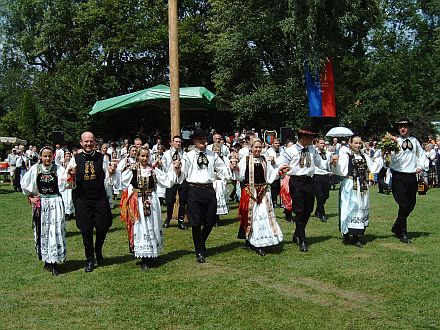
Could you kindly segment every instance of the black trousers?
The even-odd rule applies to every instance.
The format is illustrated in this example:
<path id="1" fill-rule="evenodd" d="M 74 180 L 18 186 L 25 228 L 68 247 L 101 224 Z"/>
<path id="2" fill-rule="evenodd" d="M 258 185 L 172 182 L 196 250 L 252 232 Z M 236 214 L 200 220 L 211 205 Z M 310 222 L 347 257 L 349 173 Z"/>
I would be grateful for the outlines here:
<path id="1" fill-rule="evenodd" d="M 105 196 L 96 200 L 90 200 L 82 198 L 75 198 L 74 203 L 76 214 L 76 222 L 77 228 L 81 231 L 85 250 L 85 255 L 88 260 L 94 259 L 95 253 L 98 258 L 102 257 L 102 249 L 106 235 L 112 224 L 112 216 L 109 203 L 107 197 Z M 95 246 L 93 246 L 93 232 L 96 227 L 96 237 Z"/>
<path id="2" fill-rule="evenodd" d="M 379 193 L 383 193 L 383 192 L 388 190 L 388 186 L 385 182 L 385 180 L 387 169 L 383 167 L 379 172 L 378 175 L 378 183 Z"/>
<path id="3" fill-rule="evenodd" d="M 413 210 L 416 204 L 417 186 L 417 181 L 416 174 L 412 173 L 405 173 L 394 171 L 392 169 L 392 190 L 393 196 L 395 200 L 399 206 L 398 215 L 394 227 L 397 234 L 407 234 L 407 219 Z"/>
<path id="4" fill-rule="evenodd" d="M 314 182 L 315 195 L 317 204 L 316 209 L 316 213 L 320 214 L 321 215 L 325 215 L 325 208 L 324 208 L 326 200 L 329 198 L 329 193 L 331 186 L 330 176 L 328 175 L 317 175 L 315 174 L 313 178 Z"/>
<path id="5" fill-rule="evenodd" d="M 187 207 L 189 221 L 192 226 L 192 233 L 195 250 L 196 253 L 202 253 L 206 248 L 206 241 L 217 219 L 216 213 L 217 207 L 216 193 L 212 185 L 202 186 L 196 187 L 189 185 L 188 194 L 188 209 Z"/>
<path id="6" fill-rule="evenodd" d="M 309 219 L 314 207 L 314 183 L 312 177 L 300 176 L 291 176 L 289 181 L 289 185 L 290 193 L 292 200 L 292 210 L 295 215 L 295 223 L 296 225 L 295 236 L 298 236 L 301 241 L 305 241 L 305 229 Z"/>
<path id="7" fill-rule="evenodd" d="M 21 167 L 16 167 L 14 171 L 14 175 L 13 184 L 15 189 L 20 190 L 21 190 L 21 184 L 20 179 L 21 171 Z"/>
<path id="8" fill-rule="evenodd" d="M 278 196 L 280 191 L 281 185 L 281 181 L 280 179 L 276 179 L 271 185 L 271 193 L 272 201 L 273 205 L 277 204 Z"/>
<path id="9" fill-rule="evenodd" d="M 188 200 L 188 184 L 185 180 L 182 184 L 177 184 L 170 188 L 167 188 L 165 194 L 165 199 L 167 206 L 167 220 L 171 220 L 173 212 L 175 201 L 176 203 L 176 195 L 179 194 L 179 201 L 178 220 L 183 221 L 185 214 L 186 205 Z"/>

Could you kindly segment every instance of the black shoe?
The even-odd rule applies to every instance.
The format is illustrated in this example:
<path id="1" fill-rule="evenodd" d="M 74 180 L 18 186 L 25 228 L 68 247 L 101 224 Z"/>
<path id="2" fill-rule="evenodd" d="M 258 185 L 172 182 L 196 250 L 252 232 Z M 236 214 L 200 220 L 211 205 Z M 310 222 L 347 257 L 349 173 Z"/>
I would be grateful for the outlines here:
<path id="1" fill-rule="evenodd" d="M 248 250 L 252 250 L 253 248 L 253 247 L 249 241 L 247 239 L 245 242 L 245 248 Z"/>
<path id="2" fill-rule="evenodd" d="M 151 268 L 150 267 L 149 263 L 148 258 L 144 258 L 144 256 L 142 259 L 141 266 L 140 266 L 142 271 L 147 271 Z"/>
<path id="3" fill-rule="evenodd" d="M 299 246 L 300 245 L 300 241 L 299 237 L 295 234 L 294 234 L 292 239 L 293 243 L 294 243 Z"/>
<path id="4" fill-rule="evenodd" d="M 363 246 L 361 242 L 357 236 L 358 235 L 354 235 L 353 238 L 353 244 L 355 247 L 362 248 Z"/>
<path id="5" fill-rule="evenodd" d="M 205 262 L 205 258 L 203 254 L 201 253 L 197 253 L 196 256 L 196 261 L 199 263 L 203 263 Z"/>
<path id="6" fill-rule="evenodd" d="M 392 233 L 396 234 L 397 236 L 397 229 L 395 224 L 394 224 L 391 229 Z"/>
<path id="7" fill-rule="evenodd" d="M 326 223 L 328 220 L 328 218 L 324 215 L 320 215 L 319 217 L 320 221 Z"/>
<path id="8" fill-rule="evenodd" d="M 92 259 L 88 259 L 85 268 L 85 272 L 92 272 L 94 269 L 94 260 Z"/>
<path id="9" fill-rule="evenodd" d="M 299 250 L 302 252 L 307 252 L 308 250 L 308 246 L 306 241 L 301 241 L 303 242 L 299 242 Z"/>
<path id="10" fill-rule="evenodd" d="M 56 263 L 54 264 L 53 265 L 51 271 L 52 275 L 54 276 L 58 276 L 60 273 Z"/>
<path id="11" fill-rule="evenodd" d="M 405 233 L 401 235 L 400 234 L 399 240 L 404 243 L 411 243 L 411 241 L 408 237 L 406 233 Z"/>
<path id="12" fill-rule="evenodd" d="M 170 224 L 170 219 L 166 219 L 163 226 L 164 228 L 168 228 Z"/>
<path id="13" fill-rule="evenodd" d="M 101 253 L 100 255 L 96 255 L 96 259 L 97 265 L 98 267 L 102 267 L 104 264 L 104 259 Z"/>
<path id="14" fill-rule="evenodd" d="M 343 234 L 343 243 L 346 244 L 350 244 L 350 239 L 349 234 Z"/>
<path id="15" fill-rule="evenodd" d="M 45 262 L 43 269 L 47 271 L 51 271 L 52 269 L 52 264 L 50 263 Z"/>
<path id="16" fill-rule="evenodd" d="M 319 214 L 317 211 L 315 211 L 314 216 L 318 218 L 320 218 L 321 214 L 320 216 L 320 212 Z"/>
<path id="17" fill-rule="evenodd" d="M 184 222 L 183 220 L 179 220 L 178 223 L 178 228 L 182 230 L 186 230 L 187 228 L 187 227 Z"/>
<path id="18" fill-rule="evenodd" d="M 266 253 L 262 248 L 258 248 L 254 251 L 257 251 L 255 252 L 261 256 L 265 256 L 266 254 Z"/>

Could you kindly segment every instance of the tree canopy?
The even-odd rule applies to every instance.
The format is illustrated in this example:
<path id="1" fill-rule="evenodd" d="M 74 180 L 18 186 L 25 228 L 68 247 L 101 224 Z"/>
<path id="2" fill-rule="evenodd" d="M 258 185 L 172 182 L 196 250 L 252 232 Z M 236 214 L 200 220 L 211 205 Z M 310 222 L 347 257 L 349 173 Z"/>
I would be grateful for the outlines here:
<path id="1" fill-rule="evenodd" d="M 244 126 L 277 129 L 281 126 L 297 127 L 304 124 L 313 124 L 324 130 L 326 125 L 343 124 L 366 136 L 379 135 L 390 129 L 393 122 L 404 115 L 418 122 L 421 137 L 431 131 L 429 121 L 440 120 L 439 105 L 440 3 L 435 0 L 365 0 L 343 1 L 317 0 L 311 1 L 275 0 L 181 0 L 179 4 L 180 81 L 182 86 L 203 85 L 218 94 L 220 108 L 231 112 L 234 124 L 220 129 L 227 130 Z M 168 48 L 167 2 L 156 0 L 147 1 L 127 0 L 0 0 L 0 134 L 25 137 L 32 143 L 48 142 L 53 130 L 64 130 L 67 141 L 76 141 L 82 129 L 93 129 L 104 136 L 115 134 L 115 127 L 102 120 L 92 120 L 86 115 L 97 100 L 146 88 L 160 83 L 168 84 Z M 334 61 L 337 111 L 337 121 L 315 121 L 308 116 L 304 71 L 305 61 L 315 70 L 320 70 L 328 57 Z"/>

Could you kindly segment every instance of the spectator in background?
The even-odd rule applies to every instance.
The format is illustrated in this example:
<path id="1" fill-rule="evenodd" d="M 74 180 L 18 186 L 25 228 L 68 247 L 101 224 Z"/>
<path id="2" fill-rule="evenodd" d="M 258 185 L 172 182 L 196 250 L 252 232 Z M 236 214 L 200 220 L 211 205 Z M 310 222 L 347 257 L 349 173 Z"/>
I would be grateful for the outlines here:
<path id="1" fill-rule="evenodd" d="M 17 151 L 16 147 L 13 147 L 11 151 L 11 152 L 6 159 L 6 160 L 9 165 L 10 180 L 12 185 L 14 186 L 14 190 L 17 191 L 19 191 L 18 190 L 15 183 L 15 173 L 17 158 L 18 158 Z"/>

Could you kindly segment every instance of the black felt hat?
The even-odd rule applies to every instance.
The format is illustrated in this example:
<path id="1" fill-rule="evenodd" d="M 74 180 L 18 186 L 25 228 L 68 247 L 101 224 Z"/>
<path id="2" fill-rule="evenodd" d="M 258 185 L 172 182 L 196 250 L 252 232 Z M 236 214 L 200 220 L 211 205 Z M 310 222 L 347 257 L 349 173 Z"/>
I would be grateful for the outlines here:
<path id="1" fill-rule="evenodd" d="M 406 125 L 412 127 L 414 125 L 413 122 L 412 122 L 407 118 L 403 118 L 398 121 L 397 121 L 395 125 L 397 126 L 402 125 Z"/>
<path id="2" fill-rule="evenodd" d="M 207 132 L 201 129 L 196 129 L 190 137 L 191 139 L 198 138 L 206 138 L 208 134 L 207 133 Z"/>

